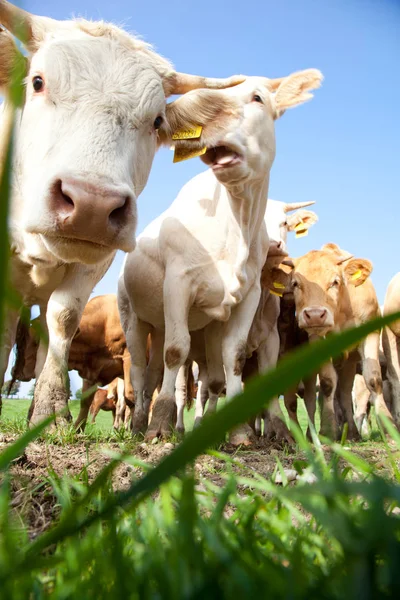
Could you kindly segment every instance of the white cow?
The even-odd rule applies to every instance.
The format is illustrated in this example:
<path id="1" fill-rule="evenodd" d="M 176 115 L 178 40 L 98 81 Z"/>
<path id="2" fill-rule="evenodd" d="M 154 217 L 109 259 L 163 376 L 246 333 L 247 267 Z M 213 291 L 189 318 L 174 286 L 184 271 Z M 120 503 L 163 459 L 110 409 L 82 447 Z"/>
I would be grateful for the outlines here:
<path id="1" fill-rule="evenodd" d="M 393 416 L 398 427 L 400 426 L 400 321 L 396 321 L 382 331 L 382 344 L 387 363 L 387 378 L 389 382 Z M 400 311 L 400 272 L 394 276 L 390 282 L 386 293 L 383 312 L 384 316 Z"/>
<path id="2" fill-rule="evenodd" d="M 136 202 L 147 181 L 153 159 L 161 138 L 168 144 L 169 120 L 165 97 L 201 87 L 220 88 L 243 81 L 243 76 L 224 80 L 212 80 L 177 73 L 168 61 L 156 54 L 150 46 L 110 24 L 83 20 L 59 21 L 31 15 L 4 1 L 0 0 L 0 23 L 22 38 L 30 54 L 23 109 L 16 114 L 17 141 L 13 161 L 13 179 L 10 222 L 11 244 L 11 284 L 21 295 L 26 305 L 40 304 L 43 324 L 49 329 L 49 351 L 39 352 L 36 375 L 41 374 L 36 385 L 31 420 L 34 424 L 44 417 L 67 406 L 67 359 L 71 341 L 90 293 L 109 267 L 117 250 L 131 251 L 135 246 Z M 19 54 L 9 34 L 2 29 L 0 33 L 0 84 L 6 96 L 0 122 L 0 140 L 4 140 L 11 121 L 12 104 L 7 92 L 13 58 Z M 0 379 L 4 378 L 9 351 L 14 342 L 18 313 L 9 311 L 7 318 Z M 180 116 L 176 106 L 173 111 L 174 127 L 179 123 Z M 218 114 L 219 106 L 209 110 Z"/>
<path id="3" fill-rule="evenodd" d="M 119 283 L 119 307 L 128 347 L 133 350 L 132 379 L 136 400 L 134 430 L 146 428 L 149 402 L 155 383 L 152 376 L 145 381 L 146 364 L 145 355 L 146 339 L 149 331 L 165 331 L 163 385 L 153 408 L 153 413 L 147 432 L 149 438 L 169 433 L 175 414 L 175 384 L 178 371 L 187 359 L 190 348 L 190 331 L 204 329 L 210 389 L 218 395 L 226 382 L 227 397 L 230 398 L 242 390 L 241 374 L 246 355 L 247 338 L 260 297 L 260 276 L 269 245 L 264 219 L 268 194 L 269 174 L 275 155 L 274 121 L 288 108 L 311 98 L 310 90 L 319 87 L 322 77 L 320 71 L 309 69 L 275 81 L 255 76 L 227 92 L 214 92 L 215 102 L 220 100 L 224 108 L 219 116 L 205 125 L 199 140 L 179 143 L 181 152 L 206 152 L 200 157 L 211 168 L 187 182 L 169 209 L 144 230 L 134 251 L 127 256 Z M 250 432 L 245 424 L 230 435 L 233 444 L 248 443 Z M 199 97 L 198 92 L 192 92 L 176 102 L 180 107 Z M 198 124 L 198 113 L 187 109 L 193 128 Z"/>

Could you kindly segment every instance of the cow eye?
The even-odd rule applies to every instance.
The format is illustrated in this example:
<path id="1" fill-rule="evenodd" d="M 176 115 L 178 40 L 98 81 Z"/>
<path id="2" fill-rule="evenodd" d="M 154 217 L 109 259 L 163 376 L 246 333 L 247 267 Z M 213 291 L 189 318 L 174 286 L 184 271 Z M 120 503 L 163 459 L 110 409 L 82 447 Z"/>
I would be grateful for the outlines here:
<path id="1" fill-rule="evenodd" d="M 335 278 L 331 283 L 329 287 L 332 288 L 336 287 L 338 286 L 340 282 L 338 278 Z"/>
<path id="2" fill-rule="evenodd" d="M 160 128 L 163 122 L 163 117 L 161 116 L 159 116 L 155 119 L 154 123 L 154 127 L 157 131 Z"/>
<path id="3" fill-rule="evenodd" d="M 35 91 L 35 92 L 39 92 L 43 90 L 44 86 L 44 81 L 42 77 L 40 76 L 35 76 L 32 81 L 33 87 Z"/>
<path id="4" fill-rule="evenodd" d="M 256 93 L 253 97 L 253 101 L 261 103 L 263 103 L 263 101 L 261 97 L 257 94 Z"/>
<path id="5" fill-rule="evenodd" d="M 300 287 L 299 286 L 298 282 L 297 280 L 293 280 L 291 283 L 292 288 Z"/>

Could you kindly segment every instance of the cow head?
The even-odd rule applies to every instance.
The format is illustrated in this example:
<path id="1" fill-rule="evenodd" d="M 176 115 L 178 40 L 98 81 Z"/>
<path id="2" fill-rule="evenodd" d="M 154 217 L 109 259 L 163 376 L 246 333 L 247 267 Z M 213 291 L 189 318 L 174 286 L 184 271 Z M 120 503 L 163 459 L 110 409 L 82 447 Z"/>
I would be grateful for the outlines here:
<path id="1" fill-rule="evenodd" d="M 268 199 L 267 207 L 265 217 L 265 221 L 270 242 L 269 255 L 275 254 L 277 255 L 285 255 L 287 251 L 287 236 L 289 231 L 309 231 L 307 230 L 319 220 L 315 212 L 303 209 L 315 203 L 313 201 L 298 203 L 287 203 Z M 296 211 L 292 214 L 288 214 L 294 211 Z"/>
<path id="2" fill-rule="evenodd" d="M 84 20 L 60 21 L 32 15 L 4 1 L 0 0 L 0 22 L 23 42 L 30 53 L 23 110 L 20 117 L 14 168 L 15 175 L 14 196 L 19 208 L 13 213 L 23 231 L 39 236 L 46 252 L 65 262 L 97 263 L 104 260 L 115 250 L 131 251 L 135 246 L 136 200 L 146 184 L 159 140 L 159 129 L 168 126 L 166 115 L 166 97 L 201 87 L 221 88 L 243 81 L 243 76 L 225 80 L 209 79 L 177 73 L 169 62 L 154 52 L 149 45 L 114 26 L 103 22 L 89 22 Z M 0 57 L 7 51 L 3 34 L 0 40 Z"/>
<path id="3" fill-rule="evenodd" d="M 294 267 L 292 274 L 291 287 L 293 291 L 296 308 L 297 320 L 300 328 L 306 330 L 309 335 L 322 336 L 340 326 L 349 318 L 351 309 L 349 296 L 352 292 L 352 288 L 363 284 L 372 271 L 372 263 L 366 259 L 354 258 L 348 253 L 330 244 L 329 247 L 316 251 L 311 251 L 305 255 L 293 261 Z"/>
<path id="4" fill-rule="evenodd" d="M 268 175 L 275 156 L 275 141 L 274 122 L 287 108 L 301 104 L 312 97 L 310 90 L 320 87 L 322 74 L 317 69 L 308 69 L 277 80 L 258 77 L 250 77 L 233 89 L 218 91 L 199 91 L 191 92 L 168 106 L 169 122 L 174 124 L 174 131 L 197 126 L 202 126 L 201 134 L 195 138 L 176 141 L 175 146 L 181 153 L 186 151 L 188 156 L 198 153 L 203 161 L 211 167 L 218 180 L 226 186 L 235 186 L 251 180 L 264 180 Z M 170 144 L 170 138 L 166 140 Z"/>

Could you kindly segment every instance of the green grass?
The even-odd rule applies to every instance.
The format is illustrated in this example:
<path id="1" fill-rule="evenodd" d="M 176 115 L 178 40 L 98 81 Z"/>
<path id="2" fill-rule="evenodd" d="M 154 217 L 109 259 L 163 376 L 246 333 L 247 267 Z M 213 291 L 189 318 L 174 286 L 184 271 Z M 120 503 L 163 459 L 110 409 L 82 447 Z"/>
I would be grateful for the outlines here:
<path id="1" fill-rule="evenodd" d="M 30 404 L 30 400 L 24 399 L 4 399 L 3 404 L 2 415 L 0 419 L 0 432 L 2 429 L 2 425 L 9 427 L 14 423 L 20 427 L 24 425 Z M 90 424 L 91 418 L 89 414 L 88 429 L 92 430 L 97 433 L 111 433 L 113 421 L 111 412 L 100 411 L 97 416 L 94 425 Z M 306 431 L 308 423 L 307 414 L 303 400 L 299 398 L 299 404 L 298 408 L 299 420 L 303 432 Z M 187 432 L 191 431 L 193 427 L 195 410 L 194 405 L 190 411 L 185 410 L 184 414 L 185 428 Z M 73 399 L 69 404 L 70 411 L 74 420 L 75 420 L 79 412 L 79 401 Z M 220 410 L 225 406 L 226 398 L 220 398 L 218 405 L 218 410 Z M 284 406 L 283 399 L 280 404 L 288 425 L 289 423 L 287 412 Z M 319 424 L 319 418 L 317 415 L 317 429 Z"/>

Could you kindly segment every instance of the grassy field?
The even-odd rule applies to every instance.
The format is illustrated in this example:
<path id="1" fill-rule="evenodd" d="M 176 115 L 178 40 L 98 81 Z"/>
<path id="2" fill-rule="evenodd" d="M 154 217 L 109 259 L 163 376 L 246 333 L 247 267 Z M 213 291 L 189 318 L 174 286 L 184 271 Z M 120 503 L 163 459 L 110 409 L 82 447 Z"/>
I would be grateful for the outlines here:
<path id="1" fill-rule="evenodd" d="M 3 406 L 2 415 L 0 418 L 0 432 L 2 427 L 1 420 L 5 423 L 10 425 L 14 422 L 21 426 L 25 421 L 30 404 L 30 400 L 24 399 L 3 399 Z M 87 427 L 98 433 L 100 432 L 109 433 L 112 431 L 112 416 L 110 412 L 100 411 L 97 416 L 94 424 Z M 303 400 L 299 398 L 299 420 L 303 431 L 305 432 L 307 428 L 307 415 Z M 185 427 L 186 431 L 191 431 L 193 427 L 194 417 L 194 405 L 190 411 L 185 410 L 184 415 Z M 73 400 L 68 404 L 74 420 L 78 416 L 79 410 L 79 401 Z M 225 404 L 225 398 L 221 398 L 218 404 L 218 409 L 221 409 Z M 281 407 L 287 422 L 289 422 L 286 410 L 281 400 Z M 317 428 L 319 424 L 319 419 L 317 415 Z"/>

